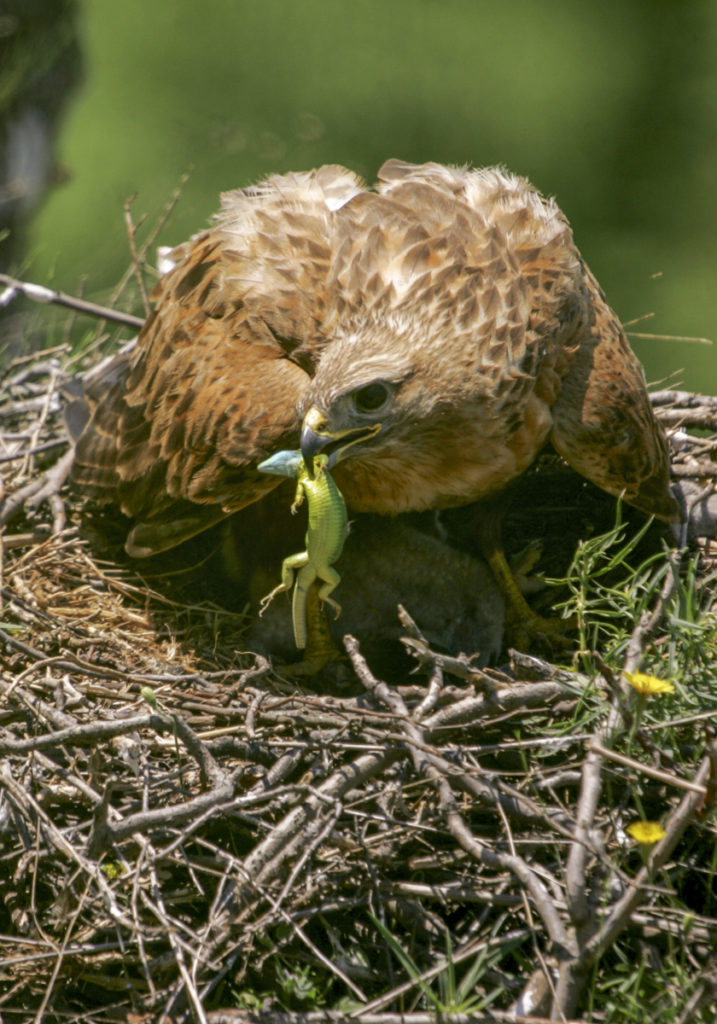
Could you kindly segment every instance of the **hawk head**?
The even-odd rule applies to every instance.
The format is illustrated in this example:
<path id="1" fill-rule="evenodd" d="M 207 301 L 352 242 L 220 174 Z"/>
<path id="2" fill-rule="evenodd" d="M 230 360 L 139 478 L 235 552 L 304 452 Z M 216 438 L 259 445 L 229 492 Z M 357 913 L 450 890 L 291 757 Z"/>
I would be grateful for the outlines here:
<path id="1" fill-rule="evenodd" d="M 521 471 L 520 457 L 506 448 L 506 436 L 514 432 L 490 371 L 474 340 L 457 351 L 447 330 L 431 321 L 428 310 L 424 321 L 415 318 L 399 328 L 386 322 L 366 326 L 354 335 L 334 341 L 323 353 L 316 375 L 303 396 L 298 410 L 302 418 L 301 449 L 309 472 L 316 453 L 324 452 L 351 509 L 386 514 L 463 504 L 497 490 Z M 534 417 L 530 456 L 525 465 L 533 459 L 535 442 L 542 443 L 551 422 L 547 415 Z"/>

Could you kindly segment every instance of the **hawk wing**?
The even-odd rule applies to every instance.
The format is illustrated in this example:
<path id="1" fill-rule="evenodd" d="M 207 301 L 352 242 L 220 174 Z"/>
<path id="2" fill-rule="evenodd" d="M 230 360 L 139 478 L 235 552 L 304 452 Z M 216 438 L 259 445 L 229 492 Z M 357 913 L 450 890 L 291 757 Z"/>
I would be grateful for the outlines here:
<path id="1" fill-rule="evenodd" d="M 528 467 L 548 438 L 573 467 L 603 488 L 663 518 L 674 518 L 665 440 L 652 415 L 642 373 L 618 323 L 575 246 L 569 225 L 553 200 L 545 199 L 523 180 L 494 167 L 479 171 L 390 161 L 381 169 L 376 192 L 340 166 L 271 178 L 255 187 L 226 194 L 216 224 L 174 251 L 175 264 L 152 293 L 155 305 L 132 350 L 123 354 L 86 383 L 92 415 L 76 445 L 75 479 L 101 501 L 115 501 L 135 522 L 125 547 L 136 557 L 163 551 L 266 495 L 277 483 L 255 469 L 257 463 L 279 449 L 296 449 L 301 415 L 313 403 L 336 438 L 356 436 L 356 425 L 371 422 L 371 412 L 351 404 L 377 381 L 394 398 L 385 416 L 335 471 L 350 508 L 382 513 L 460 504 L 494 494 Z"/>
<path id="2" fill-rule="evenodd" d="M 139 558 L 170 548 L 265 495 L 278 482 L 256 471 L 255 464 L 277 449 L 295 446 L 297 434 L 297 402 L 328 339 L 324 327 L 326 281 L 331 255 L 332 213 L 362 188 L 360 180 L 340 167 L 324 167 L 315 172 L 271 178 L 257 187 L 225 194 L 216 225 L 174 251 L 175 266 L 159 282 L 152 295 L 155 306 L 131 351 L 120 355 L 85 384 L 91 416 L 76 445 L 74 479 L 99 502 L 116 502 L 135 522 L 125 545 L 130 554 Z"/>

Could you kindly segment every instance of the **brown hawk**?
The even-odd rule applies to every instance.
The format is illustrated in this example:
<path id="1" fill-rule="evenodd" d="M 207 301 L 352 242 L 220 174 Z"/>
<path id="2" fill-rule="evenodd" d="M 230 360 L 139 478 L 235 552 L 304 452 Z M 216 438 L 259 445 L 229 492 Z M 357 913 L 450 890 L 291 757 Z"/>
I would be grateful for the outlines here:
<path id="1" fill-rule="evenodd" d="M 154 308 L 131 351 L 119 356 L 87 386 L 92 416 L 77 444 L 74 478 L 99 500 L 116 502 L 133 521 L 125 546 L 135 558 L 166 550 L 268 494 L 278 480 L 257 472 L 256 464 L 279 449 L 301 446 L 308 464 L 317 451 L 325 450 L 350 510 L 388 515 L 492 499 L 529 467 L 547 441 L 573 468 L 603 489 L 668 522 L 679 517 L 670 489 L 666 441 L 652 413 L 642 372 L 616 317 L 574 244 L 571 228 L 553 200 L 545 199 L 526 181 L 499 168 L 469 170 L 430 163 L 418 167 L 393 160 L 382 166 L 374 189 L 340 166 L 272 177 L 253 187 L 226 193 L 214 225 L 173 251 L 174 266 L 154 288 Z M 486 530 L 488 555 L 500 578 L 504 564 L 495 531 Z"/>

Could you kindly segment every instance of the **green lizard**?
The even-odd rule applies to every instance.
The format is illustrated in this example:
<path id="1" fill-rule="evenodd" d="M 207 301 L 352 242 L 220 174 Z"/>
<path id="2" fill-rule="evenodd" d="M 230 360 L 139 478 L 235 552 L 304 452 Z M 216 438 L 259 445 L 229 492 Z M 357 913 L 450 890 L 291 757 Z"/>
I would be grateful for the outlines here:
<path id="1" fill-rule="evenodd" d="M 294 637 L 297 648 L 306 649 L 308 636 L 307 619 L 307 597 L 309 589 L 316 580 L 324 581 L 318 591 L 319 599 L 335 608 L 337 618 L 342 607 L 330 596 L 341 579 L 333 564 L 340 556 L 349 529 L 345 502 L 328 470 L 328 456 L 319 453 L 314 459 L 314 477 L 310 476 L 300 451 L 282 451 L 259 463 L 259 471 L 296 478 L 297 486 L 291 510 L 294 514 L 306 497 L 308 510 L 308 526 L 305 539 L 306 550 L 286 558 L 282 564 L 281 583 L 261 600 L 259 615 L 263 614 L 269 604 L 278 593 L 290 590 L 296 574 L 292 603 L 292 613 Z"/>

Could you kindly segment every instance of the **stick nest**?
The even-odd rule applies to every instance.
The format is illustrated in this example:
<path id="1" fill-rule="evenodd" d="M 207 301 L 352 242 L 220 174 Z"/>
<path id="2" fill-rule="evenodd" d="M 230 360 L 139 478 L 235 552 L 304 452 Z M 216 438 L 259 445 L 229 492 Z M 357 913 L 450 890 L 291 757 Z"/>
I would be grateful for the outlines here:
<path id="1" fill-rule="evenodd" d="M 717 781 L 717 751 L 704 714 L 677 713 L 670 733 L 641 717 L 635 696 L 597 650 L 569 669 L 517 654 L 501 669 L 480 670 L 469 656 L 449 657 L 431 649 L 405 612 L 402 621 L 415 672 L 399 678 L 376 679 L 352 637 L 344 639 L 355 685 L 351 695 L 319 694 L 283 678 L 265 658 L 244 649 L 245 616 L 156 594 L 130 567 L 100 561 L 83 537 L 77 497 L 60 486 L 69 466 L 60 395 L 69 378 L 58 351 L 15 362 L 5 373 L 0 404 L 0 453 L 6 526 L 2 539 L 0 782 L 0 1012 L 6 1020 L 91 1021 L 298 1019 L 419 1020 L 471 1012 L 474 1020 L 564 1019 L 588 1010 L 584 984 L 601 964 L 614 973 L 631 957 L 658 973 L 678 944 L 683 963 L 682 1020 L 714 1019 L 717 911 L 707 851 L 715 836 L 709 817 Z M 694 485 L 703 537 L 694 564 L 698 584 L 715 572 L 715 541 L 708 539 L 717 431 L 716 399 L 664 391 L 654 398 L 657 412 L 672 431 L 675 476 Z M 665 610 L 675 589 L 664 583 L 661 594 L 628 625 L 624 667 L 636 668 L 646 649 L 666 651 Z M 666 838 L 642 851 L 624 833 L 629 821 L 647 815 L 661 819 Z M 653 1021 L 670 996 L 658 980 L 648 996 Z M 631 734 L 627 764 L 612 760 Z"/>

